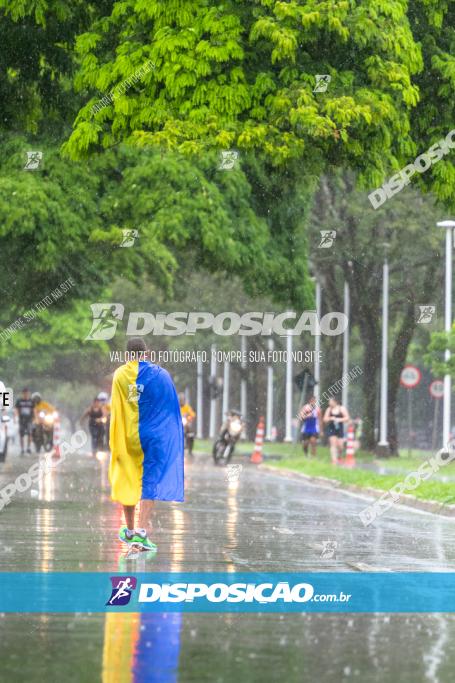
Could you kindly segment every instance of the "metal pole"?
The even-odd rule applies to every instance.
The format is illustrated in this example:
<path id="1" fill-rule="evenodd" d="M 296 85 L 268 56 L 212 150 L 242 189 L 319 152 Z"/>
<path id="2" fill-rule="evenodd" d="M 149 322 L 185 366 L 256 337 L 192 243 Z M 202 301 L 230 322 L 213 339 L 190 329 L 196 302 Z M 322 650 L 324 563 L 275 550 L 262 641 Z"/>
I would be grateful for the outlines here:
<path id="1" fill-rule="evenodd" d="M 314 390 L 314 394 L 317 402 L 319 402 L 320 396 L 320 361 L 321 339 L 321 335 L 315 335 L 315 348 L 314 371 L 315 385 Z M 321 288 L 320 284 L 316 279 L 316 314 L 319 322 L 321 315 Z"/>
<path id="2" fill-rule="evenodd" d="M 383 285 L 382 318 L 382 351 L 381 374 L 380 409 L 380 440 L 378 445 L 383 448 L 388 449 L 387 417 L 388 405 L 388 310 L 389 288 L 389 267 L 386 255 L 383 267 Z"/>
<path id="3" fill-rule="evenodd" d="M 408 393 L 408 433 L 409 431 L 408 438 L 408 455 L 411 455 L 412 451 L 412 393 L 412 389 L 405 389 Z"/>
<path id="4" fill-rule="evenodd" d="M 348 383 L 346 380 L 348 373 L 349 351 L 349 342 L 350 326 L 349 323 L 343 335 L 343 359 L 342 366 L 343 370 L 342 403 L 348 410 Z M 349 284 L 345 280 L 344 287 L 344 314 L 349 322 L 350 309 L 350 299 Z"/>
<path id="5" fill-rule="evenodd" d="M 302 388 L 298 405 L 299 413 L 301 407 L 305 406 L 305 401 L 307 394 L 308 376 L 306 373 L 305 375 Z M 300 420 L 298 420 L 298 425 L 294 435 L 294 444 L 298 443 L 299 437 L 299 429 L 301 428 L 302 424 Z"/>
<path id="6" fill-rule="evenodd" d="M 286 347 L 287 351 L 286 368 L 286 387 L 285 410 L 285 442 L 292 442 L 292 416 L 293 418 L 292 409 L 292 351 L 293 345 L 292 336 L 289 332 L 286 337 Z"/>
<path id="7" fill-rule="evenodd" d="M 242 359 L 241 363 L 242 373 L 240 389 L 240 410 L 242 415 L 244 419 L 247 419 L 247 382 L 245 374 L 246 369 L 247 365 L 246 361 L 247 349 L 247 340 L 245 336 L 241 336 L 241 349 Z"/>
<path id="8" fill-rule="evenodd" d="M 273 363 L 271 361 L 267 367 L 267 394 L 266 417 L 266 430 L 265 439 L 271 442 L 271 432 L 273 424 L 273 405 L 274 373 Z M 268 348 L 269 352 L 272 352 L 274 348 L 274 343 L 273 339 L 269 338 L 268 341 Z"/>
<path id="9" fill-rule="evenodd" d="M 203 439 L 203 363 L 201 359 L 198 359 L 197 364 L 197 405 L 196 412 L 197 410 L 196 423 L 196 435 L 198 439 Z"/>
<path id="10" fill-rule="evenodd" d="M 452 325 L 452 228 L 446 228 L 446 243 L 445 283 L 445 332 L 450 333 Z M 450 436 L 451 416 L 451 377 L 449 373 L 444 376 L 443 418 L 443 448 L 448 445 Z M 451 357 L 450 349 L 446 349 L 445 354 L 445 362 L 448 363 Z"/>
<path id="11" fill-rule="evenodd" d="M 223 371 L 223 390 L 222 411 L 223 415 L 222 419 L 224 420 L 224 415 L 228 412 L 229 408 L 229 393 L 230 385 L 229 387 L 230 379 L 230 365 L 228 361 L 225 361 Z"/>
<path id="12" fill-rule="evenodd" d="M 432 451 L 436 451 L 437 441 L 437 436 L 439 425 L 438 426 L 439 420 L 439 411 L 440 399 L 434 399 L 434 415 L 432 435 Z"/>
<path id="13" fill-rule="evenodd" d="M 209 433 L 209 438 L 212 439 L 215 437 L 216 431 L 216 399 L 212 397 L 210 401 L 210 410 Z M 210 374 L 212 378 L 216 377 L 217 368 L 216 353 L 216 346 L 214 343 L 211 347 L 211 357 Z"/>

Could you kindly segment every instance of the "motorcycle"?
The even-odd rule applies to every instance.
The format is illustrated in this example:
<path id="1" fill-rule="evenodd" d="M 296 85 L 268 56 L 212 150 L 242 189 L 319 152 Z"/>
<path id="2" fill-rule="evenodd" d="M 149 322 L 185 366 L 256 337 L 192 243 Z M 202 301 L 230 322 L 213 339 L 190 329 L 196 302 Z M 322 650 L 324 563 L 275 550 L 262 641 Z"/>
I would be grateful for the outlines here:
<path id="1" fill-rule="evenodd" d="M 245 423 L 240 413 L 233 411 L 228 414 L 228 415 L 219 437 L 213 447 L 212 453 L 215 465 L 227 465 L 229 462 L 234 452 L 235 446 L 241 435 L 245 425 Z"/>
<path id="2" fill-rule="evenodd" d="M 182 416 L 182 421 L 184 432 L 184 445 L 185 451 L 187 451 L 189 456 L 193 456 L 193 452 L 194 440 L 195 434 L 193 430 L 193 420 L 188 418 L 187 416 Z"/>
<path id="3" fill-rule="evenodd" d="M 47 413 L 44 411 L 39 411 L 37 418 L 37 422 L 34 423 L 32 430 L 32 439 L 37 453 L 40 453 L 42 447 L 46 453 L 47 452 L 51 451 L 53 447 L 54 435 L 54 425 L 55 421 L 58 416 L 58 412 L 51 413 Z"/>

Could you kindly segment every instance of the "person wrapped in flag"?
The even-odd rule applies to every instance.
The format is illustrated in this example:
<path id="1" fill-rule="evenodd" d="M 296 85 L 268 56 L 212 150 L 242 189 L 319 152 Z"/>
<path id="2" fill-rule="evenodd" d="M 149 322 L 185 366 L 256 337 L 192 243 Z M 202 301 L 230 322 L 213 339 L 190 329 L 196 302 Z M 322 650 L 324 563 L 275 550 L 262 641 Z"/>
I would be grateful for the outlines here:
<path id="1" fill-rule="evenodd" d="M 111 406 L 110 440 L 111 458 L 109 468 L 109 478 L 111 486 L 111 498 L 123 506 L 126 525 L 121 527 L 119 537 L 123 543 L 139 545 L 143 550 L 154 550 L 157 546 L 148 538 L 151 527 L 151 512 L 155 500 L 183 502 L 184 498 L 184 437 L 178 397 L 172 379 L 166 370 L 150 362 L 139 360 L 130 360 L 115 371 L 113 380 Z M 146 356 L 146 346 L 143 338 L 133 338 L 128 341 L 127 349 L 129 357 Z M 135 511 L 140 501 L 139 524 L 135 526 Z"/>

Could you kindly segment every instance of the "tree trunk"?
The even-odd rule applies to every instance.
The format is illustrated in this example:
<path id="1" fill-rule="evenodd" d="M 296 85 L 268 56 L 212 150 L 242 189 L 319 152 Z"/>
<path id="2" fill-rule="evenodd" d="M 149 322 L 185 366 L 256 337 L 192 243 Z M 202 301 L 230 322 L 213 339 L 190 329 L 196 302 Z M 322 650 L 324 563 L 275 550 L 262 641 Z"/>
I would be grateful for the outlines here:
<path id="1" fill-rule="evenodd" d="M 375 425 L 376 421 L 377 391 L 377 376 L 380 358 L 380 352 L 379 345 L 375 339 L 371 339 L 370 342 L 364 342 L 363 369 L 362 380 L 363 378 L 362 390 L 364 405 L 362 435 L 362 447 L 367 450 L 374 450 L 376 445 Z"/>
<path id="2" fill-rule="evenodd" d="M 388 390 L 388 435 L 390 454 L 398 457 L 398 432 L 396 420 L 396 411 L 401 372 L 406 361 L 408 349 L 413 337 L 416 325 L 415 314 L 415 297 L 412 289 L 410 288 L 408 301 L 403 321 L 396 338 L 389 365 Z M 436 260 L 427 264 L 426 265 L 425 277 L 422 290 L 424 293 L 431 292 L 434 287 L 435 276 L 437 268 L 437 263 Z M 428 303 L 426 299 L 423 303 Z"/>

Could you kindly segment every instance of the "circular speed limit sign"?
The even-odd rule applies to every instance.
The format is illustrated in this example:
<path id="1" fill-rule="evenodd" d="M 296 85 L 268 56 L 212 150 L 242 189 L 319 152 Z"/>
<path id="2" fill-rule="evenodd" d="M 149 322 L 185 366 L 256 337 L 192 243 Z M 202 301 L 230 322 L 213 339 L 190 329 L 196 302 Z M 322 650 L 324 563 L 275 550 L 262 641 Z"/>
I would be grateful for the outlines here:
<path id="1" fill-rule="evenodd" d="M 421 379 L 421 373 L 419 369 L 415 366 L 411 365 L 406 365 L 403 369 L 400 376 L 400 382 L 402 386 L 408 389 L 414 388 L 420 383 Z"/>
<path id="2" fill-rule="evenodd" d="M 442 380 L 435 380 L 430 384 L 429 389 L 429 391 L 432 397 L 436 399 L 440 399 L 443 398 L 444 390 L 444 384 Z"/>

